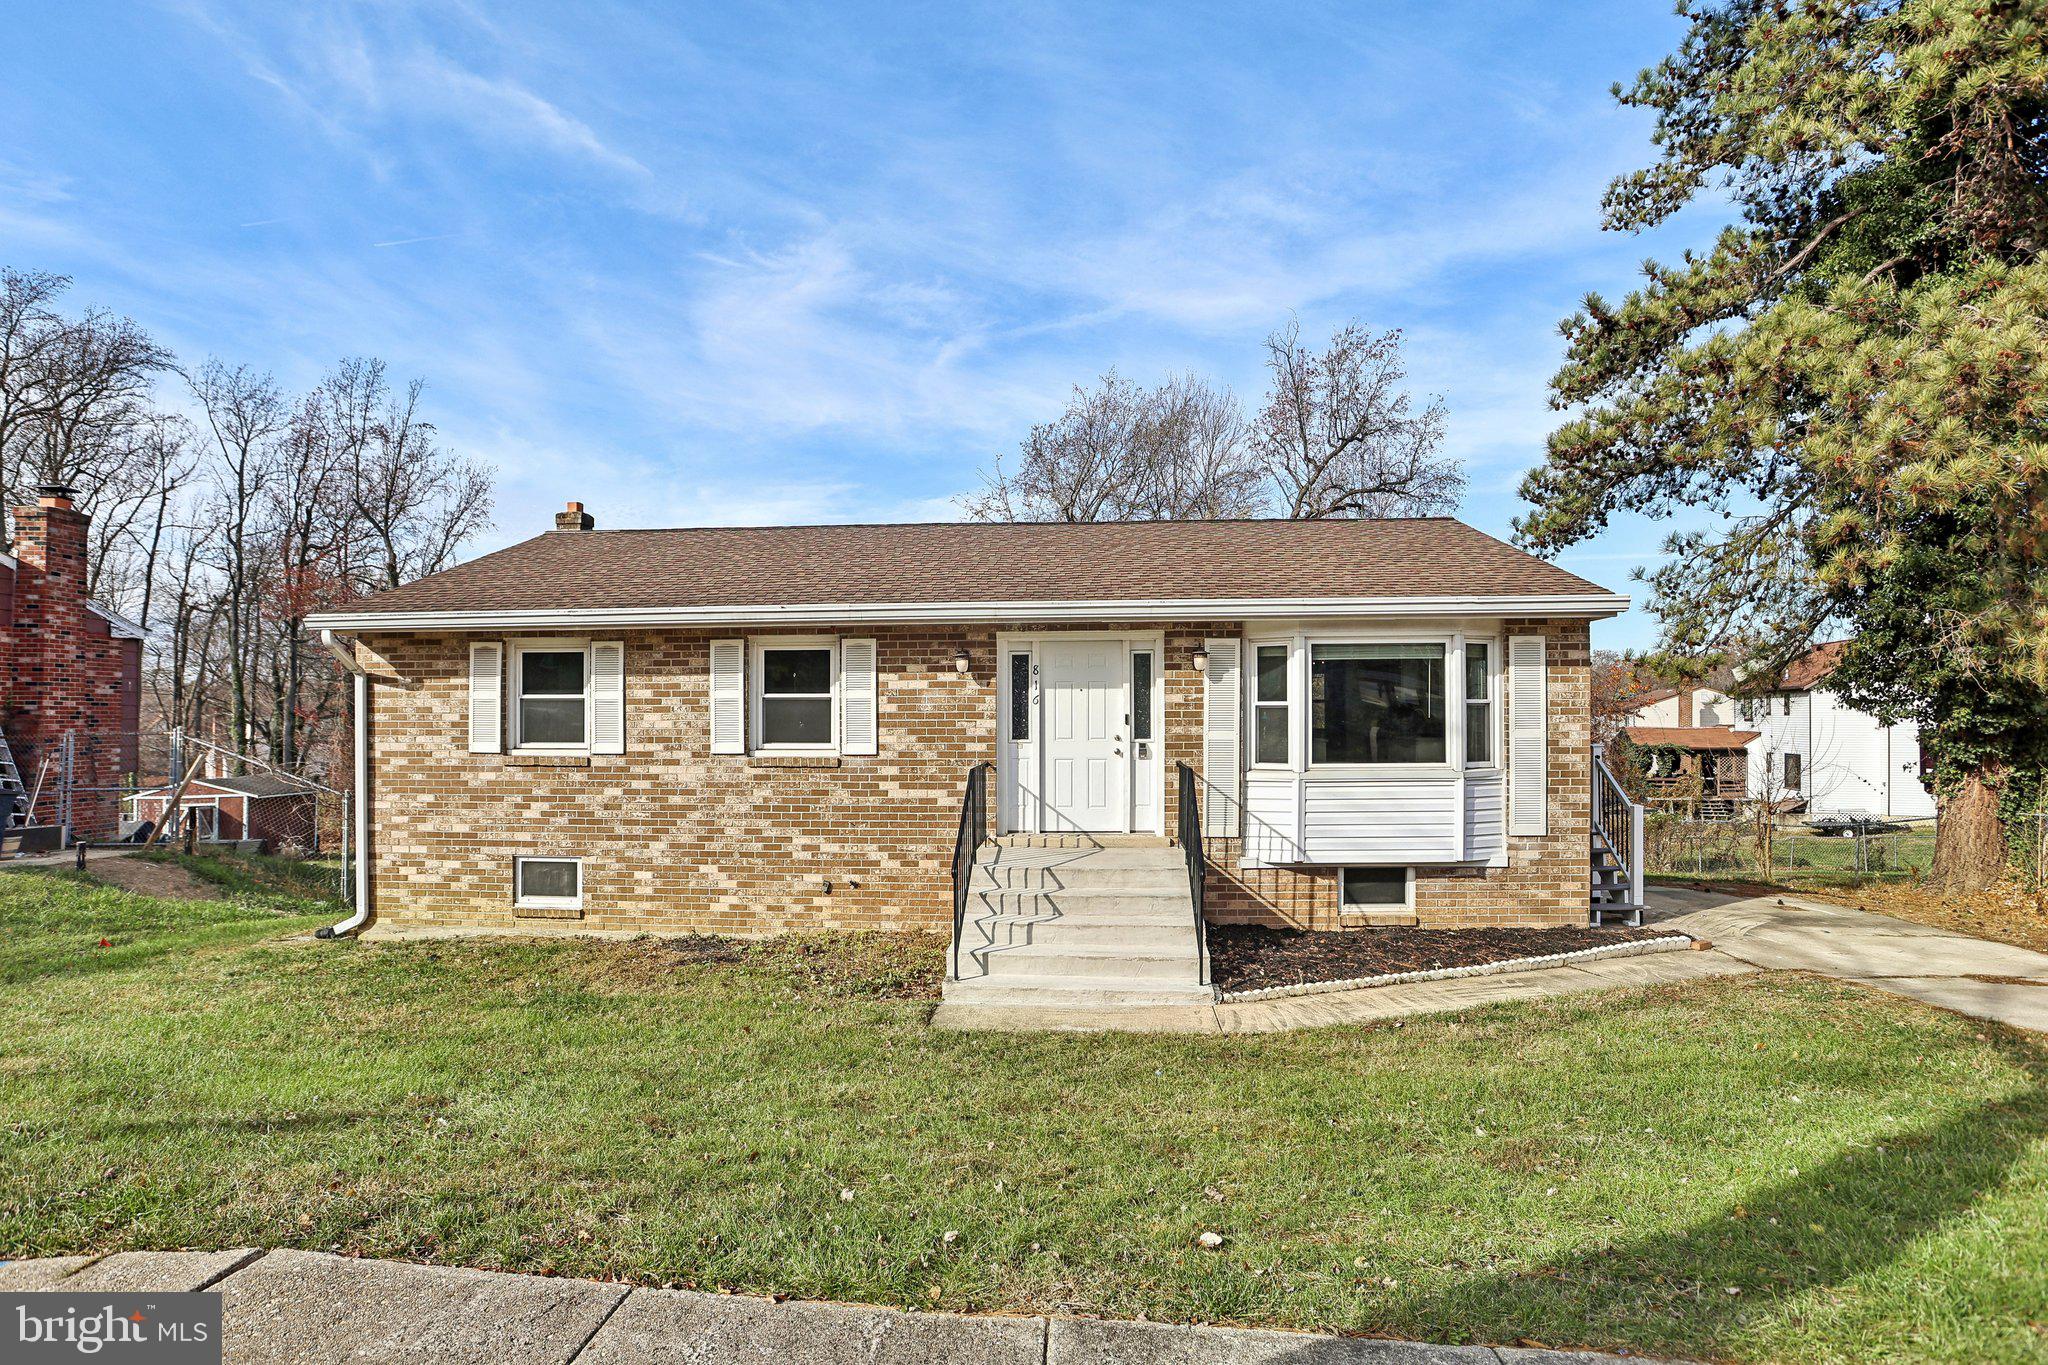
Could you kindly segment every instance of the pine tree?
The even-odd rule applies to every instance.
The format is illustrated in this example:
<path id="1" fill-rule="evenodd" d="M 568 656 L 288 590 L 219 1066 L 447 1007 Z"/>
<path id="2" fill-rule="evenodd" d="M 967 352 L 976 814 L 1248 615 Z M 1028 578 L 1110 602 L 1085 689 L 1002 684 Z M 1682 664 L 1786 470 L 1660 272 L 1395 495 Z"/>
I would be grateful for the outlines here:
<path id="1" fill-rule="evenodd" d="M 1618 508 L 1663 515 L 1688 506 L 1721 512 L 1719 531 L 1671 536 L 1667 564 L 1648 576 L 1668 656 L 1699 669 L 1743 652 L 1772 669 L 1824 632 L 1855 636 L 1830 685 L 1886 719 L 1917 719 L 1935 761 L 1942 816 L 1935 871 L 1960 887 L 1992 881 L 2005 864 L 1999 817 L 2034 799 L 2048 761 L 2048 122 L 2048 0 L 1727 0 L 1678 8 L 1691 26 L 1676 52 L 1615 94 L 1623 104 L 1655 110 L 1656 162 L 1609 187 L 1604 226 L 1628 232 L 1658 224 L 1704 194 L 1726 195 L 1740 215 L 1706 251 L 1644 266 L 1645 282 L 1617 306 L 1593 295 L 1562 326 L 1568 358 L 1552 383 L 1553 405 L 1573 411 L 1522 488 L 1535 509 L 1517 525 L 1525 544 L 1548 552 L 1598 532 Z"/>

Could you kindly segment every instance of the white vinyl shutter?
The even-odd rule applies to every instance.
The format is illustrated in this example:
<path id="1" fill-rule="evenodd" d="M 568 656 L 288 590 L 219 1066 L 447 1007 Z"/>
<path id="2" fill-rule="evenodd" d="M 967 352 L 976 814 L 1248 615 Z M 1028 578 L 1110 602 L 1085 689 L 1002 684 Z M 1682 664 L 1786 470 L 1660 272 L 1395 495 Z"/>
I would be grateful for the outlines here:
<path id="1" fill-rule="evenodd" d="M 623 754 L 625 750 L 624 694 L 625 690 L 625 645 L 617 641 L 594 641 L 590 647 L 591 702 L 590 707 L 590 749 L 593 754 Z"/>
<path id="2" fill-rule="evenodd" d="M 840 750 L 844 755 L 871 755 L 877 753 L 877 701 L 876 642 L 872 639 L 843 639 L 840 644 L 840 695 L 841 713 Z"/>
<path id="3" fill-rule="evenodd" d="M 1241 641 L 1215 638 L 1203 641 L 1206 654 L 1202 779 L 1206 794 L 1203 813 L 1205 835 L 1230 838 L 1238 833 L 1242 773 L 1240 727 L 1243 706 L 1241 676 Z"/>
<path id="4" fill-rule="evenodd" d="M 1545 638 L 1539 635 L 1520 635 L 1508 639 L 1508 661 L 1510 833 L 1514 835 L 1543 835 L 1547 833 L 1548 743 L 1548 719 Z"/>
<path id="5" fill-rule="evenodd" d="M 716 754 L 739 754 L 745 752 L 745 701 L 744 678 L 745 641 L 737 639 L 713 640 L 710 645 L 710 723 L 711 753 Z"/>
<path id="6" fill-rule="evenodd" d="M 475 642 L 470 645 L 468 682 L 469 696 L 469 753 L 500 753 L 503 746 L 503 645 L 499 642 Z"/>

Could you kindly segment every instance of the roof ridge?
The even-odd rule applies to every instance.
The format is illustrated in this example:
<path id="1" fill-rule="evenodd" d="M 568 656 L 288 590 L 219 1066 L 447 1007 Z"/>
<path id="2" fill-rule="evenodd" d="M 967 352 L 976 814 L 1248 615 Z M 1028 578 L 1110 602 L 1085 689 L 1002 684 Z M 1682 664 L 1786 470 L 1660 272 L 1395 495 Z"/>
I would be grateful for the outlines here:
<path id="1" fill-rule="evenodd" d="M 652 527 L 618 527 L 567 530 L 565 534 L 592 535 L 657 534 L 691 531 L 886 529 L 953 527 L 964 528 L 1068 528 L 1077 529 L 1143 526 L 1382 524 L 1387 523 L 1456 523 L 1505 545 L 1510 544 L 1454 516 L 1429 515 L 1425 516 L 1300 518 L 1284 517 L 1249 518 L 1157 518 L 1090 521 L 1005 521 L 955 520 L 774 523 L 734 523 Z M 539 534 L 554 534 L 557 527 Z"/>

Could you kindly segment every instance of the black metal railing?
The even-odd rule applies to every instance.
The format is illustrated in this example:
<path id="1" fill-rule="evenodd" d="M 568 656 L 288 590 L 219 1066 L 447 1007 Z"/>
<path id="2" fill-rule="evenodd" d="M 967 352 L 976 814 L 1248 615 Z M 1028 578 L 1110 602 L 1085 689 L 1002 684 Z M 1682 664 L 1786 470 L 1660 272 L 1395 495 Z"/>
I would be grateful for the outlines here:
<path id="1" fill-rule="evenodd" d="M 953 932 L 951 950 L 951 976 L 959 980 L 959 952 L 964 930 L 964 920 L 977 853 L 986 836 L 986 763 L 976 763 L 968 771 L 952 863 L 952 885 L 954 900 Z"/>
<path id="2" fill-rule="evenodd" d="M 1177 762 L 1177 836 L 1183 848 L 1189 881 L 1194 925 L 1198 948 L 1199 985 L 1211 984 L 1210 956 L 1207 940 L 1205 911 L 1206 857 L 1202 831 L 1196 775 L 1188 762 Z"/>

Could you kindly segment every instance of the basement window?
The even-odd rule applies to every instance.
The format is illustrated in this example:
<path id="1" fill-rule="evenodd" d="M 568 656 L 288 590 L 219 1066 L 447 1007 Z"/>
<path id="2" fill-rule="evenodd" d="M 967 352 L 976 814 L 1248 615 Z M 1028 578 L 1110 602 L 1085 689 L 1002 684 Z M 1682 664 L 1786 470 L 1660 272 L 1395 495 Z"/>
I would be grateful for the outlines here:
<path id="1" fill-rule="evenodd" d="M 1345 911 L 1361 911 L 1406 908 L 1410 903 L 1410 869 L 1403 867 L 1348 867 L 1341 870 L 1341 909 Z"/>
<path id="2" fill-rule="evenodd" d="M 562 909 L 581 910 L 581 860 L 577 858 L 522 858 L 515 858 L 515 905 L 525 908 Z"/>

